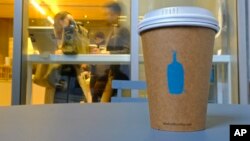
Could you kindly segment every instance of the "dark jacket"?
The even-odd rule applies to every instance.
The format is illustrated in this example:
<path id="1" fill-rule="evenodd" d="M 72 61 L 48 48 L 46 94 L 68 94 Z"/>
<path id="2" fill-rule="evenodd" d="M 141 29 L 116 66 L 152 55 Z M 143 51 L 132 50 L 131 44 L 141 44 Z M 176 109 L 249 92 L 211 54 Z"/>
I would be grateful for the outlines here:
<path id="1" fill-rule="evenodd" d="M 117 27 L 116 31 L 111 37 L 109 41 L 107 46 L 107 50 L 110 51 L 111 54 L 129 54 L 130 52 L 130 33 L 128 29 L 124 27 L 120 27 L 122 26 L 118 27 Z"/>

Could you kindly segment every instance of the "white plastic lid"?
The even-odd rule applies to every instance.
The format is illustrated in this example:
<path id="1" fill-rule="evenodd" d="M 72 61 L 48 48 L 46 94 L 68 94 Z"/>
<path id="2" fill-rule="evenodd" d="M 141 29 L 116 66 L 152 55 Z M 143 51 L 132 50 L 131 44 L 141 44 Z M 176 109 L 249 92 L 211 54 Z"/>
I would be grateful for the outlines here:
<path id="1" fill-rule="evenodd" d="M 212 14 L 211 12 L 205 9 L 197 7 L 170 7 L 168 8 L 164 8 L 156 10 L 150 12 L 145 15 L 143 20 L 140 23 L 138 28 L 139 32 L 140 33 L 144 31 L 152 29 L 161 27 L 178 26 L 197 26 L 210 28 L 218 32 L 219 30 L 218 22 Z"/>

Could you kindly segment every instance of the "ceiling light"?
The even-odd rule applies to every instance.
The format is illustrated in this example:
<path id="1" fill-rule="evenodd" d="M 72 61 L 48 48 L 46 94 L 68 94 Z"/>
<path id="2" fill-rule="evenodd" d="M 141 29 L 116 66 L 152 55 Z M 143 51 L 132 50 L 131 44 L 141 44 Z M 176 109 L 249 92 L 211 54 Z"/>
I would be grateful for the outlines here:
<path id="1" fill-rule="evenodd" d="M 32 0 L 31 0 L 31 4 L 43 15 L 46 15 L 46 13 L 44 9 L 36 2 L 38 1 Z"/>
<path id="2" fill-rule="evenodd" d="M 47 19 L 51 24 L 54 24 L 54 21 L 52 17 L 50 16 L 48 16 Z"/>

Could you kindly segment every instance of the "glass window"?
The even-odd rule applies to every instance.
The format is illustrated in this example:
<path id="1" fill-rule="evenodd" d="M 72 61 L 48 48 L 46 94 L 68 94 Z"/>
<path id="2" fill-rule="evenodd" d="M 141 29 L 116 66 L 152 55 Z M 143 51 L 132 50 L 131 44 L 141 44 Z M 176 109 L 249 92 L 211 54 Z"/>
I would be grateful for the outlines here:
<path id="1" fill-rule="evenodd" d="M 218 20 L 220 25 L 221 29 L 217 35 L 216 38 L 214 52 L 214 63 L 213 68 L 211 71 L 211 79 L 210 96 L 209 98 L 210 102 L 225 103 L 238 103 L 238 70 L 237 49 L 238 51 L 237 42 L 237 9 L 236 2 L 238 1 L 232 0 L 216 0 L 212 1 L 208 0 L 188 0 L 182 1 L 184 0 L 166 1 L 162 0 L 158 1 L 148 0 L 147 1 L 143 0 L 139 0 L 139 11 L 140 19 L 142 19 L 144 14 L 152 10 L 165 7 L 178 6 L 197 6 L 205 8 L 211 11 Z M 140 79 L 145 81 L 145 76 L 144 67 L 143 63 L 140 63 Z"/>
<path id="2" fill-rule="evenodd" d="M 12 0 L 2 0 L 0 3 L 0 10 L 1 8 L 0 17 L 0 45 L 1 43 L 0 50 L 0 91 L 1 89 L 0 98 L 0 106 L 7 106 L 11 105 L 11 97 L 12 71 L 12 62 L 13 54 L 12 56 L 13 46 L 13 25 L 14 5 L 14 1 Z"/>
<path id="3" fill-rule="evenodd" d="M 123 0 L 115 2 L 112 0 L 97 0 L 93 1 L 87 0 L 74 0 L 70 1 L 64 0 L 29 0 L 29 25 L 27 30 L 29 34 L 27 47 L 28 53 L 27 85 L 32 91 L 28 90 L 26 95 L 32 95 L 31 104 L 37 104 L 60 103 L 78 103 L 82 102 L 86 103 L 97 102 L 110 102 L 112 96 L 117 96 L 117 91 L 112 89 L 111 80 L 130 80 L 130 62 L 129 57 L 130 51 L 130 1 Z M 125 91 L 121 94 L 125 96 L 130 96 L 130 92 Z"/>

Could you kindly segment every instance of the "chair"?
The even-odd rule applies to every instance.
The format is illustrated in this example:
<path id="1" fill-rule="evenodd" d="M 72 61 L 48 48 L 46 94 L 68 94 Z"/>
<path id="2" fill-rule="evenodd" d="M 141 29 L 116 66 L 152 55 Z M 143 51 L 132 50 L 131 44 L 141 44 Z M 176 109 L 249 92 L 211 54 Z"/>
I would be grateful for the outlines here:
<path id="1" fill-rule="evenodd" d="M 139 98 L 139 96 L 134 98 L 135 97 L 122 97 L 122 90 L 127 89 L 141 90 L 145 90 L 147 86 L 146 87 L 146 82 L 142 81 L 138 81 L 122 80 L 113 80 L 112 83 L 112 87 L 113 89 L 117 89 L 117 96 L 111 98 L 111 102 L 147 102 L 147 98 Z"/>

